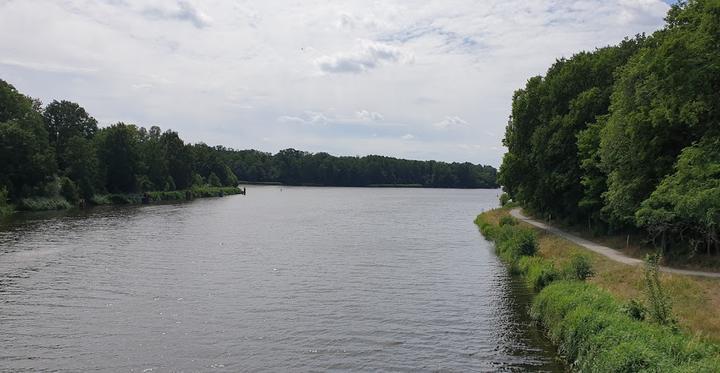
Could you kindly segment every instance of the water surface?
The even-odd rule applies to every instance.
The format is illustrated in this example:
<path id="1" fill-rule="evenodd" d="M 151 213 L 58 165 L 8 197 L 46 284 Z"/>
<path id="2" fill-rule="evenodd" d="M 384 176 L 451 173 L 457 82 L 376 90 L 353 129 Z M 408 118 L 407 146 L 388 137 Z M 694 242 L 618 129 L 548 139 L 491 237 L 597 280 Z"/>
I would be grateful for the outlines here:
<path id="1" fill-rule="evenodd" d="M 162 205 L 101 208 L 81 212 L 21 215 L 3 223 L 0 234 L 0 370 L 169 371 L 562 371 L 551 348 L 526 318 L 528 291 L 510 277 L 472 222 L 476 214 L 497 205 L 497 191 L 466 190 L 250 187 L 247 195 Z"/>

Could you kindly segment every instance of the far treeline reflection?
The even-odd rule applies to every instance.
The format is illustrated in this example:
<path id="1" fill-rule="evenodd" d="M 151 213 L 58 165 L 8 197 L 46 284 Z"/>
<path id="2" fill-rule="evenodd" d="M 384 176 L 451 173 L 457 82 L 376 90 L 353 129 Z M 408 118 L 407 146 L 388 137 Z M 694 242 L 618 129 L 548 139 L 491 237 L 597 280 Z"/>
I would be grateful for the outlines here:
<path id="1" fill-rule="evenodd" d="M 382 156 L 338 157 L 323 153 L 312 153 L 290 149 L 282 150 L 275 155 L 255 150 L 236 150 L 220 146 L 209 146 L 203 143 L 186 144 L 176 132 L 153 126 L 148 129 L 129 124 L 120 123 L 98 129 L 97 121 L 75 102 L 54 101 L 44 107 L 40 102 L 20 93 L 8 83 L 0 79 L 0 189 L 11 202 L 30 197 L 53 197 L 63 191 L 88 199 L 97 194 L 180 190 L 198 186 L 236 186 L 239 181 L 256 182 L 271 182 L 293 185 L 352 186 L 400 185 L 405 186 L 465 188 L 496 188 L 496 169 L 490 166 L 459 163 L 405 160 Z"/>

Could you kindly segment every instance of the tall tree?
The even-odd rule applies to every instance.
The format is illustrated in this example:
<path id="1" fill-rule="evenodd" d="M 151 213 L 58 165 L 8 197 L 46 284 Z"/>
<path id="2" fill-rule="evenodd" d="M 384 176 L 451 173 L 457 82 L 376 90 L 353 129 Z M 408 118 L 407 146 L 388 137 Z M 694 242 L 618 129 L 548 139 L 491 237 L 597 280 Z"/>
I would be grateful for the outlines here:
<path id="1" fill-rule="evenodd" d="M 64 100 L 62 101 L 52 101 L 45 109 L 43 113 L 43 118 L 48 134 L 48 138 L 50 145 L 54 147 L 60 169 L 65 169 L 69 160 L 65 158 L 67 144 L 72 137 L 81 137 L 86 139 L 90 139 L 94 136 L 98 129 L 96 120 L 87 113 L 79 104 Z"/>
<path id="2" fill-rule="evenodd" d="M 98 158 L 102 166 L 105 181 L 104 185 L 107 190 L 111 192 L 134 192 L 138 191 L 137 178 L 139 169 L 141 168 L 139 146 L 140 133 L 135 125 L 127 125 L 121 122 L 101 130 L 96 137 L 97 141 Z"/>
<path id="3" fill-rule="evenodd" d="M 5 187 L 13 199 L 38 193 L 44 183 L 50 179 L 56 170 L 55 158 L 50 150 L 47 131 L 45 130 L 37 102 L 26 96 L 21 94 L 11 85 L 0 79 L 0 188 Z"/>

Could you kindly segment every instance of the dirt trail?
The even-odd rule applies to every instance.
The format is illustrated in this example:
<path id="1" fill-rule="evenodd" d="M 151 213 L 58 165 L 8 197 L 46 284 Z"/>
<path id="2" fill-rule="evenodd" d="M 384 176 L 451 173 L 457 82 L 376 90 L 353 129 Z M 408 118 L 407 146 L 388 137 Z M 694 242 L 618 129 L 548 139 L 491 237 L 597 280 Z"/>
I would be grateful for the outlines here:
<path id="1" fill-rule="evenodd" d="M 641 265 L 645 262 L 639 259 L 629 257 L 622 253 L 614 249 L 596 243 L 566 232 L 546 224 L 523 215 L 519 208 L 510 211 L 511 215 L 516 218 L 534 226 L 542 229 L 566 239 L 592 251 L 607 257 L 614 261 L 630 265 Z M 720 273 L 680 269 L 662 266 L 660 270 L 664 272 L 684 275 L 716 278 L 720 278 Z"/>

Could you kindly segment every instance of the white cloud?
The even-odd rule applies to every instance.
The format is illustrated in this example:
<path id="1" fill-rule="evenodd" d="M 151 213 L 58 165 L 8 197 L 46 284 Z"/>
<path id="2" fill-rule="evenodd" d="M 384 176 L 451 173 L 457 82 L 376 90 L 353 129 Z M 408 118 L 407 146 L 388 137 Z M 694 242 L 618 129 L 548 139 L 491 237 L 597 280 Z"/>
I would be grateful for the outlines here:
<path id="1" fill-rule="evenodd" d="M 433 126 L 439 129 L 446 129 L 454 127 L 463 126 L 467 126 L 468 122 L 457 116 L 447 116 L 442 120 L 438 122 L 434 123 L 433 122 Z"/>
<path id="2" fill-rule="evenodd" d="M 363 109 L 356 112 L 356 117 L 361 120 L 364 121 L 382 121 L 385 117 L 380 113 Z"/>
<path id="3" fill-rule="evenodd" d="M 198 28 L 203 28 L 209 26 L 213 20 L 208 15 L 201 11 L 188 1 L 184 0 L 178 0 L 169 6 L 159 6 L 157 5 L 149 6 L 142 11 L 144 15 L 151 18 L 176 20 L 189 22 Z"/>
<path id="4" fill-rule="evenodd" d="M 441 2 L 406 0 L 328 2 L 324 0 L 255 2 L 216 0 L 66 0 L 0 1 L 0 79 L 8 81 L 24 93 L 43 100 L 68 99 L 79 103 L 104 124 L 121 120 L 147 126 L 155 124 L 178 131 L 188 141 L 273 151 L 288 147 L 341 154 L 381 153 L 401 157 L 499 164 L 502 155 L 501 140 L 510 110 L 513 92 L 524 85 L 529 77 L 545 73 L 556 58 L 622 41 L 625 36 L 651 32 L 661 26 L 668 5 L 660 0 L 488 0 L 479 5 L 475 0 L 448 0 Z M 412 141 L 401 139 L 411 133 Z"/>
<path id="5" fill-rule="evenodd" d="M 402 138 L 400 139 L 405 140 L 414 140 L 415 138 L 415 136 L 411 134 L 406 134 L 400 137 Z"/>
<path id="6" fill-rule="evenodd" d="M 284 123 L 296 123 L 305 124 L 322 125 L 327 124 L 332 121 L 324 113 L 313 111 L 307 110 L 302 117 L 294 116 L 282 116 L 278 117 L 278 121 Z"/>
<path id="7" fill-rule="evenodd" d="M 414 60 L 412 55 L 404 52 L 398 48 L 387 44 L 365 40 L 361 40 L 359 48 L 351 52 L 318 57 L 315 61 L 316 65 L 325 73 L 359 73 L 368 71 L 376 68 L 383 64 L 400 63 L 410 63 Z"/>
<path id="8" fill-rule="evenodd" d="M 44 62 L 24 61 L 16 61 L 18 60 L 0 58 L 0 65 L 4 65 L 18 67 L 33 70 L 44 72 L 55 73 L 87 74 L 96 72 L 97 70 L 90 67 L 74 66 Z"/>

